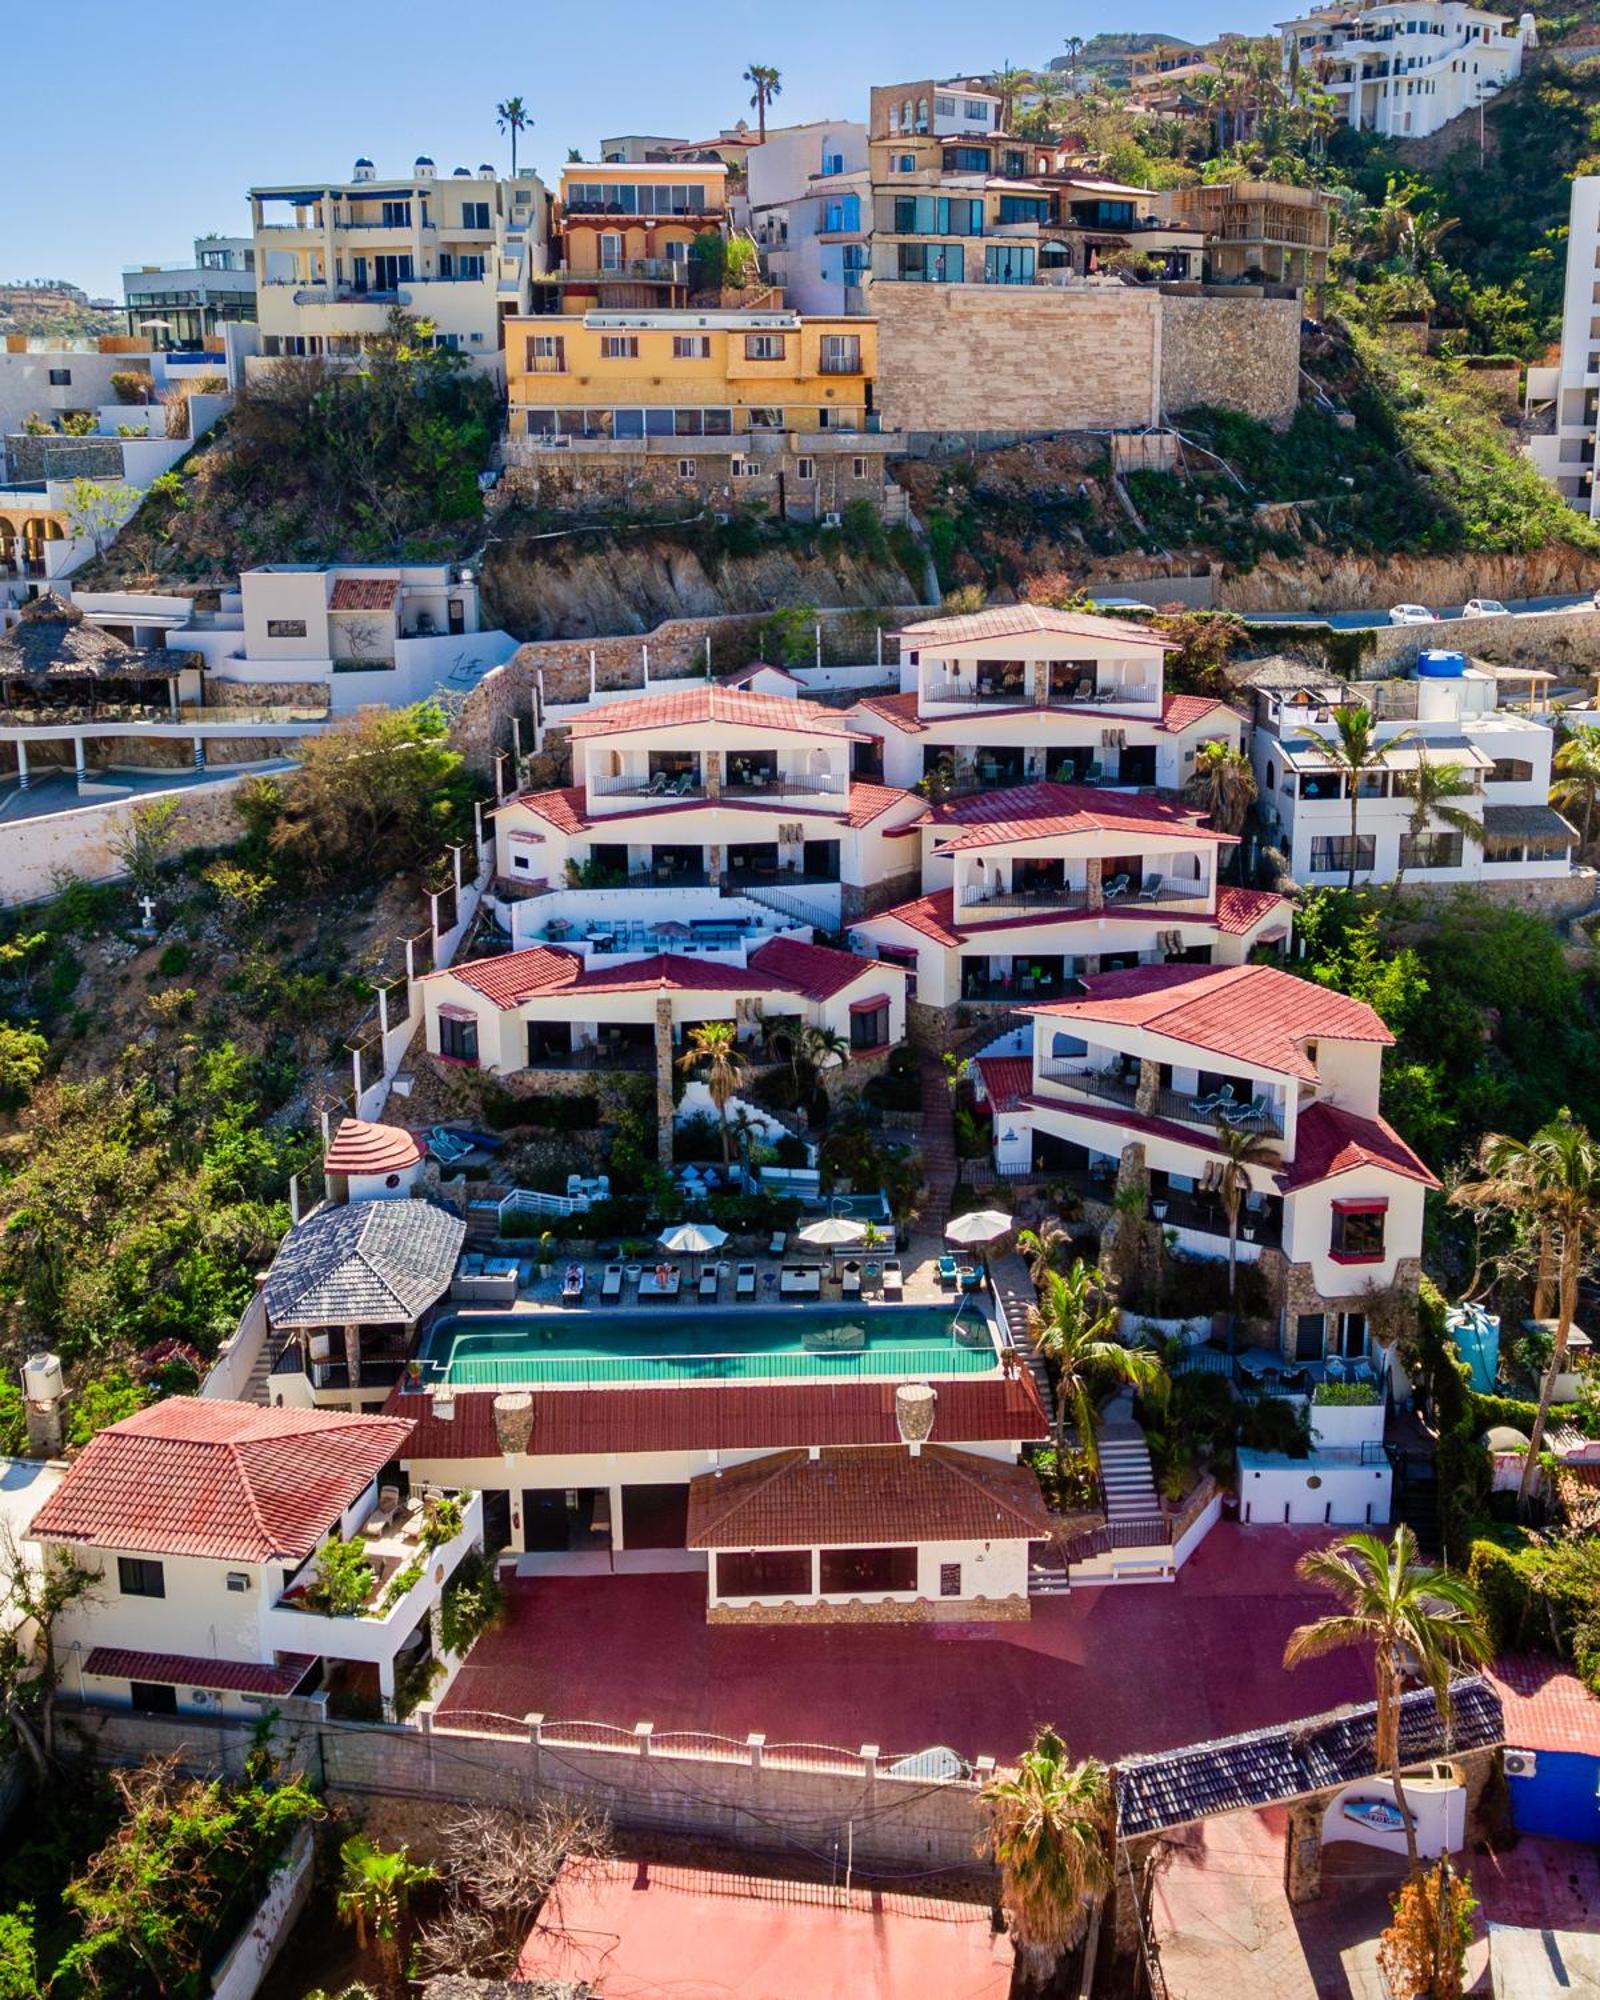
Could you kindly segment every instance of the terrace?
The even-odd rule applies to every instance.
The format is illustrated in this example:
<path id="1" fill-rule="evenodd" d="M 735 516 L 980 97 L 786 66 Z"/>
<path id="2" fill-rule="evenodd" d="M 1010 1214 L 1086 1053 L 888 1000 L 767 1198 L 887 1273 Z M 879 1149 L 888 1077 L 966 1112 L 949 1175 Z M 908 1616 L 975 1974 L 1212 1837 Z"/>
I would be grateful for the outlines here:
<path id="1" fill-rule="evenodd" d="M 1282 1087 L 1239 1075 L 1200 1071 L 1195 1090 L 1171 1086 L 1171 1065 L 1160 1065 L 1161 1082 L 1152 1091 L 1141 1082 L 1137 1059 L 1091 1048 L 1079 1053 L 1045 1057 L 1038 1066 L 1041 1079 L 1066 1085 L 1075 1092 L 1145 1115 L 1214 1132 L 1219 1119 L 1231 1126 L 1270 1138 L 1284 1138 L 1285 1117 Z"/>

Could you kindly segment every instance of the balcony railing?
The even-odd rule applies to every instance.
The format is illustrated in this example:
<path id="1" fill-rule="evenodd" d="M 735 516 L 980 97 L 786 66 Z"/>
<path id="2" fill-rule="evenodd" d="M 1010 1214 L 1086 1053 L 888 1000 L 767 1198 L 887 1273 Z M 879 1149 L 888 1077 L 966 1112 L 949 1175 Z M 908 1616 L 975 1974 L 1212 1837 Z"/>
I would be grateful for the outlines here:
<path id="1" fill-rule="evenodd" d="M 964 910 L 975 909 L 1012 910 L 1040 908 L 1064 911 L 1082 910 L 1091 907 L 1089 893 L 1086 888 L 1063 885 L 1039 885 L 983 893 L 970 885 L 962 896 L 961 906 Z"/>
<path id="2" fill-rule="evenodd" d="M 722 796 L 745 798 L 781 798 L 787 796 L 840 796 L 845 788 L 843 782 L 836 774 L 797 774 L 778 772 L 767 776 L 755 776 L 740 780 L 725 780 L 721 788 Z"/>
<path id="3" fill-rule="evenodd" d="M 692 774 L 667 777 L 659 775 L 624 774 L 590 779 L 588 787 L 591 794 L 598 797 L 631 797 L 656 799 L 665 802 L 674 800 L 703 799 L 707 796 L 703 779 Z"/>
<path id="4" fill-rule="evenodd" d="M 1044 1079 L 1068 1084 L 1073 1090 L 1146 1115 L 1215 1132 L 1217 1117 L 1207 1105 L 1211 1095 L 1160 1087 L 1142 1104 L 1137 1083 L 1124 1079 L 1119 1073 L 1088 1067 L 1082 1058 L 1046 1059 L 1039 1072 Z M 1240 1098 L 1219 1110 L 1230 1126 L 1264 1137 L 1283 1138 L 1282 1111 L 1269 1101 Z"/>
<path id="5" fill-rule="evenodd" d="M 779 889 L 809 885 L 838 885 L 842 879 L 837 868 L 830 871 L 730 868 L 724 873 L 725 886 Z"/>
<path id="6" fill-rule="evenodd" d="M 1081 981 L 1075 975 L 1037 976 L 976 976 L 970 974 L 963 978 L 961 996 L 963 1003 L 994 1003 L 1012 1006 L 1068 997 L 1081 997 L 1085 990 Z"/>
<path id="7" fill-rule="evenodd" d="M 630 872 L 627 885 L 631 888 L 658 887 L 708 887 L 711 879 L 704 867 L 693 868 L 649 867 Z"/>
<path id="8" fill-rule="evenodd" d="M 654 1048 L 628 1044 L 585 1043 L 572 1050 L 529 1052 L 526 1065 L 530 1069 L 566 1072 L 588 1072 L 612 1070 L 640 1073 L 652 1071 L 655 1066 Z"/>
<path id="9" fill-rule="evenodd" d="M 1033 697 L 1025 680 L 1004 686 L 990 683 L 979 684 L 950 682 L 930 688 L 924 698 L 931 702 L 963 703 L 990 702 L 1014 706 L 1028 705 Z"/>

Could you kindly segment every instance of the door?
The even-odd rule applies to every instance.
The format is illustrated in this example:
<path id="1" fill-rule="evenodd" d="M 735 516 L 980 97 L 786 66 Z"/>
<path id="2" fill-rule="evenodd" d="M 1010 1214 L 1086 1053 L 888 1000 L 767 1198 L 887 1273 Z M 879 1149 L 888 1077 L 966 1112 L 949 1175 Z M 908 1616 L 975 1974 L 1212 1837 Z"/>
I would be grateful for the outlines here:
<path id="1" fill-rule="evenodd" d="M 654 1548 L 681 1549 L 686 1546 L 688 1499 L 688 1484 L 625 1486 L 622 1490 L 623 1540 L 627 1550 Z"/>
<path id="2" fill-rule="evenodd" d="M 368 269 L 368 258 L 364 255 L 358 255 L 353 258 L 353 290 L 359 293 L 369 290 Z"/>
<path id="3" fill-rule="evenodd" d="M 523 1529 L 523 1548 L 529 1552 L 566 1552 L 571 1544 L 571 1522 L 565 1490 L 524 1490 L 522 1497 Z"/>
<path id="4" fill-rule="evenodd" d="M 511 1541 L 510 1508 L 510 1491 L 489 1489 L 482 1493 L 485 1550 L 491 1554 L 509 1546 Z"/>
<path id="5" fill-rule="evenodd" d="M 464 635 L 464 606 L 459 600 L 451 599 L 448 603 L 448 630 L 451 635 Z"/>

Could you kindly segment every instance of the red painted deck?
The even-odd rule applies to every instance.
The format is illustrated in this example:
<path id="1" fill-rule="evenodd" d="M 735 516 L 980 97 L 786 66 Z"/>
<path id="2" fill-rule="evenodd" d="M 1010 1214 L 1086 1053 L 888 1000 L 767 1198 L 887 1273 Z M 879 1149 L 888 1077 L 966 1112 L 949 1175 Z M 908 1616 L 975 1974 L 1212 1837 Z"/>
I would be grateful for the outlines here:
<path id="1" fill-rule="evenodd" d="M 505 1627 L 482 1638 L 445 1698 L 444 1713 L 472 1710 L 686 1730 L 854 1748 L 873 1741 L 890 1757 L 935 1744 L 1006 1760 L 1025 1745 L 1036 1723 L 1048 1720 L 1064 1732 L 1074 1752 L 1107 1758 L 1186 1745 L 1370 1698 L 1370 1667 L 1359 1654 L 1337 1655 L 1287 1674 L 1280 1662 L 1292 1628 L 1327 1608 L 1328 1600 L 1293 1576 L 1295 1557 L 1334 1538 L 1327 1530 L 1217 1526 L 1172 1584 L 1103 1588 L 1036 1602 L 1030 1623 L 945 1626 L 711 1627 L 705 1623 L 703 1578 L 683 1575 L 524 1580 L 511 1584 L 512 1614 Z"/>

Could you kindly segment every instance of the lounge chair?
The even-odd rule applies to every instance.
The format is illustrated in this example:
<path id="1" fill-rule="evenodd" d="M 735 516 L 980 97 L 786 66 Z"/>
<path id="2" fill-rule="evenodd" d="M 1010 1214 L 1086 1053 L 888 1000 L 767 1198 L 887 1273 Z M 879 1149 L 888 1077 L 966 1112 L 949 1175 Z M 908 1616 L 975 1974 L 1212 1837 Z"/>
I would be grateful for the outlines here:
<path id="1" fill-rule="evenodd" d="M 901 1264 L 897 1258 L 889 1258 L 884 1260 L 882 1276 L 882 1289 L 884 1298 L 898 1300 L 903 1297 L 903 1274 Z"/>
<path id="2" fill-rule="evenodd" d="M 779 1286 L 780 1294 L 786 1296 L 821 1297 L 821 1269 L 815 1266 L 785 1265 L 781 1272 Z"/>
<path id="3" fill-rule="evenodd" d="M 741 1262 L 736 1269 L 735 1300 L 753 1299 L 757 1292 L 757 1280 L 756 1267 L 753 1263 Z"/>
<path id="4" fill-rule="evenodd" d="M 606 1265 L 603 1273 L 600 1294 L 600 1303 L 605 1304 L 615 1303 L 621 1300 L 623 1294 L 624 1268 L 619 1262 Z"/>
<path id="5" fill-rule="evenodd" d="M 1108 902 L 1117 900 L 1126 895 L 1131 885 L 1131 877 L 1125 872 L 1114 876 L 1104 883 L 1103 890 L 1104 900 Z"/>
<path id="6" fill-rule="evenodd" d="M 704 1268 L 699 1279 L 697 1291 L 698 1298 L 704 1302 L 716 1303 L 718 1297 L 719 1279 L 715 1265 Z"/>
<path id="7" fill-rule="evenodd" d="M 1139 893 L 1139 901 L 1148 903 L 1159 900 L 1163 892 L 1164 884 L 1164 877 L 1158 874 L 1145 878 Z"/>
<path id="8" fill-rule="evenodd" d="M 956 1289 L 959 1282 L 959 1269 L 955 1255 L 947 1254 L 938 1258 L 937 1269 L 938 1281 L 941 1287 L 947 1289 Z"/>
<path id="9" fill-rule="evenodd" d="M 782 1258 L 785 1252 L 787 1244 L 787 1232 L 781 1229 L 776 1229 L 772 1232 L 766 1254 L 772 1258 Z"/>
<path id="10" fill-rule="evenodd" d="M 563 1302 L 581 1302 L 585 1292 L 586 1275 L 581 1265 L 574 1264 L 568 1266 L 563 1275 L 561 1294 Z"/>
<path id="11" fill-rule="evenodd" d="M 464 1159 L 474 1151 L 474 1144 L 442 1126 L 436 1126 L 427 1131 L 426 1140 L 427 1149 L 441 1165 L 453 1165 Z"/>
<path id="12" fill-rule="evenodd" d="M 1229 1125 L 1256 1122 L 1264 1117 L 1268 1108 L 1268 1101 L 1265 1095 L 1257 1095 L 1247 1104 L 1218 1106 L 1220 1114 Z"/>
<path id="13" fill-rule="evenodd" d="M 975 1292 L 981 1289 L 985 1274 L 982 1264 L 967 1264 L 960 1267 L 960 1289 L 965 1293 Z"/>

